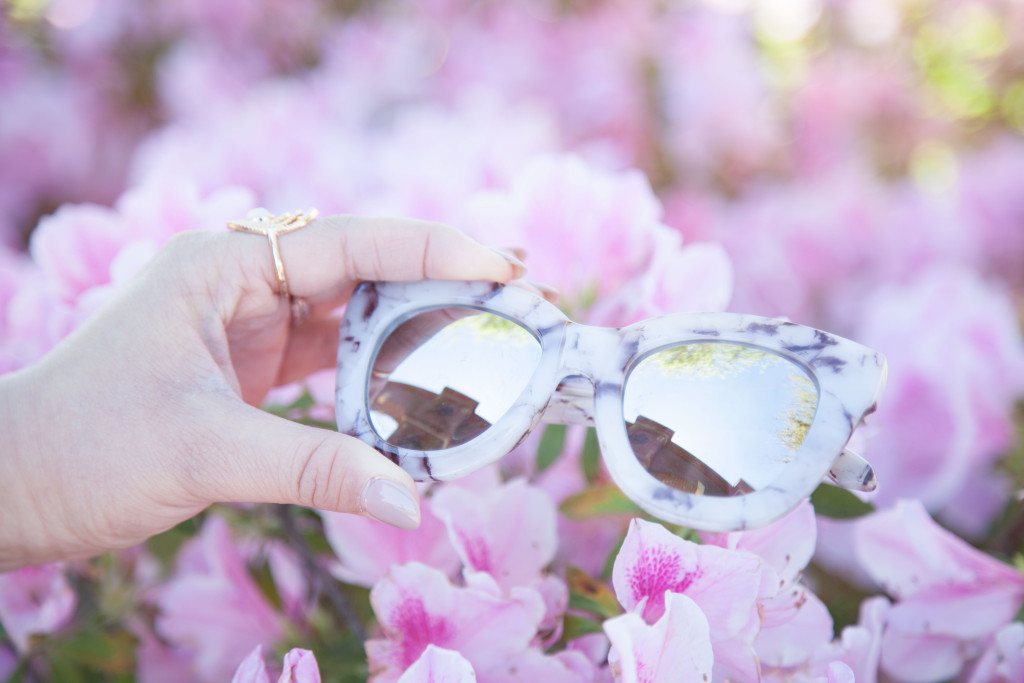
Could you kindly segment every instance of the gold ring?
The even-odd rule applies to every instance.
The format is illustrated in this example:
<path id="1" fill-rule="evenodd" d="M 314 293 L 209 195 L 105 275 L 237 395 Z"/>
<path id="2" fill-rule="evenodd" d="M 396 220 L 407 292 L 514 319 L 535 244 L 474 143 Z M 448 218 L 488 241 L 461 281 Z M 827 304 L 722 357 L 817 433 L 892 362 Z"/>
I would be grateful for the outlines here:
<path id="1" fill-rule="evenodd" d="M 293 324 L 299 325 L 308 317 L 309 308 L 305 300 L 291 296 L 280 250 L 279 236 L 302 228 L 314 220 L 318 214 L 315 208 L 306 212 L 286 213 L 281 216 L 266 214 L 250 219 L 227 222 L 227 227 L 232 230 L 266 236 L 270 244 L 275 269 L 279 284 L 279 290 L 281 297 L 289 302 Z"/>

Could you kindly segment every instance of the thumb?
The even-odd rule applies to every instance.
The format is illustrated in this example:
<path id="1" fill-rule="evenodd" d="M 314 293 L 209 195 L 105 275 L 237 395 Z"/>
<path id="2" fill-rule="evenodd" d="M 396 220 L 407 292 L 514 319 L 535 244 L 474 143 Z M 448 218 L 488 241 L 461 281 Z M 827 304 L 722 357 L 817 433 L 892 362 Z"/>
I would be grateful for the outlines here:
<path id="1" fill-rule="evenodd" d="M 224 408 L 229 414 L 214 422 L 217 436 L 215 448 L 205 447 L 199 465 L 193 464 L 188 478 L 202 489 L 210 501 L 289 503 L 371 517 L 403 529 L 416 529 L 420 522 L 418 494 L 410 476 L 373 448 L 352 437 L 286 420 L 240 402 L 230 401 Z"/>

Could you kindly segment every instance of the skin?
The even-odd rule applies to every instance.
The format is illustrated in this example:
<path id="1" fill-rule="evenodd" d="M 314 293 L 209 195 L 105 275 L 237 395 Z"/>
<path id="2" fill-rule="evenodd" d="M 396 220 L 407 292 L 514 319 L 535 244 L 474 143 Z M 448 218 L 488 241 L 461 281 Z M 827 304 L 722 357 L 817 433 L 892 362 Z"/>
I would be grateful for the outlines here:
<path id="1" fill-rule="evenodd" d="M 0 424 L 5 425 L 0 464 L 0 572 L 41 562 L 84 557 L 134 545 L 191 517 L 216 501 L 289 503 L 363 515 L 362 491 L 373 478 L 389 479 L 419 501 L 411 477 L 373 449 L 351 437 L 290 422 L 255 408 L 272 387 L 294 381 L 316 370 L 334 366 L 338 340 L 337 320 L 330 314 L 345 302 L 360 281 L 438 279 L 509 281 L 524 274 L 521 263 L 481 245 L 448 226 L 411 220 L 338 216 L 319 219 L 279 239 L 291 293 L 310 302 L 310 319 L 293 328 L 288 303 L 280 296 L 267 238 L 235 232 L 187 232 L 172 238 L 145 269 L 103 308 L 35 365 L 0 378 Z"/>

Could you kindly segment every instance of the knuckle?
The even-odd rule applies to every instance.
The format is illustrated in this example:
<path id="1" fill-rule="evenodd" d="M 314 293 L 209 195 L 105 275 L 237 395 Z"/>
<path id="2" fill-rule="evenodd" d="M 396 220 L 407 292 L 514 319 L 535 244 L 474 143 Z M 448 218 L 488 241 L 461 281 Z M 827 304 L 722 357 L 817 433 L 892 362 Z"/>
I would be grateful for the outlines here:
<path id="1" fill-rule="evenodd" d="M 337 448 L 332 445 L 329 438 L 326 437 L 320 441 L 299 451 L 296 455 L 299 465 L 299 472 L 295 482 L 297 499 L 300 504 L 316 508 L 338 510 L 345 508 L 344 495 L 347 473 Z"/>

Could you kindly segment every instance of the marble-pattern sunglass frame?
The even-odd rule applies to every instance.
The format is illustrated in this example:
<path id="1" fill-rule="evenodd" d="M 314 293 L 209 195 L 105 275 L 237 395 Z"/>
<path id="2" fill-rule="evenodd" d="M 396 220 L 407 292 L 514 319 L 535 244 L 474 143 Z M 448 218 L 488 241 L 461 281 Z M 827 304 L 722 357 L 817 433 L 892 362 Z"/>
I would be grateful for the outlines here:
<path id="1" fill-rule="evenodd" d="M 497 460 L 512 450 L 541 420 L 595 425 L 606 468 L 617 485 L 644 510 L 664 521 L 710 531 L 723 531 L 758 527 L 778 519 L 807 497 L 826 476 L 849 488 L 873 489 L 873 471 L 863 459 L 844 449 L 853 432 L 876 407 L 887 376 L 884 356 L 855 342 L 819 330 L 778 319 L 731 313 L 683 313 L 664 315 L 621 328 L 595 327 L 572 322 L 554 305 L 525 289 L 486 282 L 425 281 L 363 283 L 351 297 L 341 324 L 337 371 L 336 417 L 339 431 L 355 436 L 385 454 L 418 481 L 458 479 Z M 673 345 L 701 342 L 731 342 L 775 353 L 803 368 L 818 388 L 818 403 L 814 418 L 792 460 L 770 484 L 741 496 L 710 496 L 688 493 L 669 487 L 650 474 L 633 455 L 623 417 L 623 388 L 633 367 L 650 353 Z M 504 416 L 476 438 L 443 450 L 423 451 L 396 447 L 380 437 L 371 424 L 367 393 L 378 348 L 393 330 L 416 315 L 437 308 L 469 308 L 501 315 L 528 330 L 541 343 L 541 356 L 525 389 Z M 571 390 L 559 395 L 559 387 L 568 377 Z M 588 387 L 581 401 L 580 386 Z"/>

